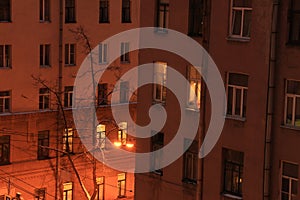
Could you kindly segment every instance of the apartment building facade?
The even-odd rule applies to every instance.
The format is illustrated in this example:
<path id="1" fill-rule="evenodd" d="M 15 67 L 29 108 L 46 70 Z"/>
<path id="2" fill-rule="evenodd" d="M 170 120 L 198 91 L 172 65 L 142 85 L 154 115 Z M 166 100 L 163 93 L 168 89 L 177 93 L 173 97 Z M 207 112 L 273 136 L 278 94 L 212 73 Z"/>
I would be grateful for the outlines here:
<path id="1" fill-rule="evenodd" d="M 75 89 L 74 84 L 77 72 L 85 58 L 91 50 L 96 49 L 99 54 L 94 68 L 107 64 L 109 60 L 109 44 L 101 43 L 107 38 L 120 32 L 137 27 L 139 23 L 139 1 L 122 0 L 118 1 L 100 0 L 85 1 L 81 0 L 32 0 L 26 1 L 2 0 L 0 4 L 0 75 L 1 79 L 0 98 L 1 153 L 0 158 L 0 194 L 15 197 L 18 191 L 24 199 L 61 199 L 65 200 L 78 199 L 87 199 L 90 195 L 98 199 L 115 199 L 119 198 L 132 199 L 134 195 L 134 174 L 118 171 L 108 167 L 94 159 L 82 143 L 72 117 L 73 98 Z M 104 77 L 95 84 L 95 106 L 99 123 L 91 131 L 90 135 L 93 139 L 95 151 L 105 150 L 105 145 L 108 139 L 122 148 L 133 151 L 128 134 L 132 129 L 125 121 L 120 124 L 113 123 L 110 109 L 112 89 L 117 80 L 116 72 L 121 75 L 137 63 L 137 56 L 132 52 L 126 53 L 131 47 L 127 41 L 122 41 L 115 51 L 120 52 L 120 58 L 110 63 L 117 71 L 112 70 L 106 73 Z M 121 82 L 118 88 L 118 102 L 112 102 L 117 109 L 123 109 L 132 101 L 132 108 L 136 105 L 134 99 L 128 97 L 129 82 Z"/>

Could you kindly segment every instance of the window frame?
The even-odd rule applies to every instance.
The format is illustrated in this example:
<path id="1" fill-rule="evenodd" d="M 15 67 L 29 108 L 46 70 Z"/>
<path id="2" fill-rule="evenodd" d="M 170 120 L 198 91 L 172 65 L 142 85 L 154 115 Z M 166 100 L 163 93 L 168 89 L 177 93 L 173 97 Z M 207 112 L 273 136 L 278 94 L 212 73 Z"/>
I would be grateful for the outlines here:
<path id="1" fill-rule="evenodd" d="M 169 15 L 170 9 L 169 0 L 157 0 L 156 17 L 156 23 L 157 31 L 165 33 L 167 33 L 167 30 L 169 26 L 169 19 L 170 13 Z"/>
<path id="2" fill-rule="evenodd" d="M 64 183 L 63 184 L 63 200 L 73 200 L 73 182 L 66 182 Z M 67 194 L 71 193 L 71 199 L 67 198 L 70 196 Z"/>
<path id="3" fill-rule="evenodd" d="M 128 103 L 129 101 L 129 81 L 121 81 L 120 84 L 120 103 Z"/>
<path id="4" fill-rule="evenodd" d="M 300 17 L 300 7 L 299 9 L 293 8 L 295 7 L 294 4 L 295 0 L 289 0 L 288 18 L 288 25 L 289 23 L 288 32 L 288 44 L 299 45 L 300 45 L 300 29 L 299 27 L 298 34 L 298 40 L 293 40 L 293 31 L 294 26 L 293 26 L 295 22 L 294 17 L 295 19 L 294 15 L 299 15 L 299 19 Z M 300 24 L 300 18 L 299 20 L 299 26 Z"/>
<path id="5" fill-rule="evenodd" d="M 251 36 L 251 32 L 252 14 L 252 7 L 245 7 L 247 6 L 241 7 L 235 6 L 233 5 L 235 0 L 230 0 L 230 14 L 229 31 L 229 37 L 232 38 L 239 39 L 250 40 Z M 240 34 L 238 35 L 233 33 L 234 23 L 233 21 L 234 17 L 234 10 L 236 11 L 240 11 L 242 12 L 240 28 Z M 244 21 L 245 11 L 250 11 L 251 13 L 251 17 L 249 27 L 249 36 L 245 36 L 243 35 L 244 27 Z M 252 5 L 252 2 L 251 3 Z"/>
<path id="6" fill-rule="evenodd" d="M 98 124 L 96 128 L 96 148 L 105 149 L 106 145 L 106 125 L 104 124 Z"/>
<path id="7" fill-rule="evenodd" d="M 73 153 L 74 147 L 73 149 L 74 139 L 75 130 L 72 128 L 68 128 L 63 131 L 62 143 L 62 147 L 63 151 L 67 152 L 68 153 Z"/>
<path id="8" fill-rule="evenodd" d="M 156 61 L 158 62 L 154 62 L 153 75 L 154 73 L 153 80 L 154 78 L 153 91 L 153 101 L 155 102 L 164 103 L 162 104 L 166 103 L 167 94 L 167 90 L 166 86 L 167 82 L 167 64 L 166 62 Z M 162 78 L 162 82 L 161 84 L 157 84 L 157 83 L 159 80 L 159 78 Z M 161 73 L 159 69 L 159 66 L 163 66 L 163 69 Z M 157 98 L 157 90 L 159 90 L 160 91 L 159 98 Z"/>
<path id="9" fill-rule="evenodd" d="M 42 131 L 38 131 L 38 144 L 37 159 L 39 160 L 43 160 L 48 159 L 50 158 L 49 154 L 49 150 L 50 149 L 46 148 L 40 146 L 50 147 L 50 137 L 49 130 L 46 130 Z"/>
<path id="10" fill-rule="evenodd" d="M 37 200 L 45 200 L 46 198 L 46 188 L 37 188 L 36 190 L 35 188 L 35 192 L 34 190 L 35 195 L 34 199 Z"/>
<path id="11" fill-rule="evenodd" d="M 65 23 L 76 23 L 76 0 L 65 0 L 65 10 L 64 8 L 65 14 L 64 12 L 65 16 Z"/>
<path id="12" fill-rule="evenodd" d="M 12 68 L 12 45 L 10 45 L 2 44 L 4 45 L 0 45 L 0 69 L 7 69 Z"/>
<path id="13" fill-rule="evenodd" d="M 118 141 L 121 142 L 122 145 L 125 146 L 127 144 L 128 134 L 127 135 L 128 131 L 128 123 L 126 122 L 121 122 L 117 125 L 119 126 L 118 133 Z"/>
<path id="14" fill-rule="evenodd" d="M 150 169 L 155 169 L 154 171 L 151 171 L 155 174 L 160 175 L 158 176 L 163 176 L 163 169 L 156 169 L 154 168 L 157 168 L 158 163 L 163 155 L 162 156 L 162 152 L 157 152 L 157 150 L 159 150 L 163 148 L 164 146 L 164 141 L 165 137 L 163 132 L 157 132 L 156 134 L 156 131 L 152 131 L 151 144 L 150 142 L 151 152 L 153 152 L 153 157 L 149 158 L 151 159 L 150 162 L 151 167 Z"/>
<path id="15" fill-rule="evenodd" d="M 300 101 L 300 94 L 288 93 L 288 83 L 289 81 L 298 82 L 298 83 L 300 87 L 300 82 L 299 80 L 287 79 L 285 81 L 285 94 L 284 117 L 284 125 L 287 126 L 300 128 L 300 122 L 298 127 L 296 124 L 296 107 L 297 99 L 299 99 Z M 287 118 L 288 112 L 288 98 L 292 98 L 292 115 L 291 124 L 287 123 L 288 116 Z M 299 89 L 300 91 L 300 88 Z"/>
<path id="16" fill-rule="evenodd" d="M 72 43 L 68 43 L 66 44 L 65 45 L 65 66 L 75 66 L 76 64 L 76 44 Z"/>
<path id="17" fill-rule="evenodd" d="M 198 173 L 198 141 L 187 139 L 185 139 L 185 145 L 190 145 L 188 149 L 185 152 L 183 156 L 183 171 L 182 182 L 195 185 L 197 184 Z"/>
<path id="18" fill-rule="evenodd" d="M 0 166 L 5 165 L 11 164 L 10 163 L 10 155 L 11 149 L 10 151 L 11 145 L 10 146 L 11 136 L 9 135 L 2 135 L 4 136 L 0 136 L 0 148 L 3 153 L 0 156 Z"/>
<path id="19" fill-rule="evenodd" d="M 96 200 L 104 200 L 105 198 L 105 176 L 101 176 L 101 177 L 96 178 L 97 188 L 97 195 Z"/>
<path id="20" fill-rule="evenodd" d="M 3 113 L 10 113 L 11 111 L 11 91 L 0 91 L 0 114 Z"/>
<path id="21" fill-rule="evenodd" d="M 39 110 L 46 110 L 50 109 L 50 90 L 47 88 L 40 88 L 39 91 Z"/>
<path id="22" fill-rule="evenodd" d="M 11 10 L 12 8 L 11 9 L 12 5 L 11 0 L 7 0 L 7 5 L 3 5 L 2 9 L 0 6 L 0 23 L 11 22 L 12 14 Z M 1 20 L 1 9 L 3 13 L 3 17 Z M 4 1 L 3 4 L 5 4 Z"/>
<path id="23" fill-rule="evenodd" d="M 203 33 L 203 21 L 204 7 L 203 0 L 189 0 L 189 14 L 188 21 L 189 19 L 188 28 L 188 35 L 193 36 L 197 36 L 201 37 Z"/>
<path id="24" fill-rule="evenodd" d="M 98 104 L 99 106 L 103 105 L 107 105 L 108 103 L 108 83 L 99 83 L 98 86 L 98 96 L 97 101 L 98 99 Z"/>
<path id="25" fill-rule="evenodd" d="M 125 198 L 126 196 L 126 179 L 127 175 L 125 172 L 123 173 L 118 174 L 118 198 Z M 122 187 L 122 185 L 123 183 L 124 184 L 123 186 L 125 187 Z"/>
<path id="26" fill-rule="evenodd" d="M 64 107 L 67 108 L 71 108 L 73 105 L 74 88 L 73 86 L 65 86 L 64 93 Z"/>
<path id="27" fill-rule="evenodd" d="M 200 110 L 201 106 L 201 99 L 202 83 L 201 74 L 199 73 L 198 72 L 195 66 L 190 66 L 190 64 L 187 68 L 187 76 L 189 84 L 187 90 L 187 105 L 186 105 L 188 109 L 196 110 Z M 196 85 L 194 90 L 195 94 L 196 100 L 191 99 L 191 92 L 194 91 L 190 88 L 192 88 L 192 82 Z M 195 72 L 196 74 L 192 74 L 190 73 Z M 194 75 L 194 77 L 192 76 Z"/>
<path id="28" fill-rule="evenodd" d="M 109 0 L 99 0 L 99 23 L 108 23 L 110 22 L 109 13 L 110 15 L 109 9 L 110 11 L 110 4 Z"/>
<path id="29" fill-rule="evenodd" d="M 98 45 L 99 57 L 98 63 L 101 64 L 107 64 L 108 62 L 108 44 L 106 43 L 101 43 Z"/>
<path id="30" fill-rule="evenodd" d="M 51 45 L 49 44 L 41 44 L 40 47 L 40 67 L 50 67 L 51 65 Z"/>
<path id="31" fill-rule="evenodd" d="M 122 0 L 122 23 L 131 23 L 131 0 Z"/>
<path id="32" fill-rule="evenodd" d="M 50 0 L 40 0 L 39 18 L 40 22 L 49 22 L 51 21 L 50 14 L 51 9 L 50 6 L 51 6 L 50 3 L 51 3 Z"/>
<path id="33" fill-rule="evenodd" d="M 297 197 L 298 194 L 293 194 L 292 193 L 292 181 L 296 181 L 298 185 L 299 178 L 299 174 L 298 176 L 299 170 L 299 165 L 296 163 L 291 162 L 283 160 L 282 159 L 280 167 L 281 169 L 280 168 L 281 173 L 280 178 L 281 176 L 280 181 L 281 179 L 280 184 L 280 199 L 282 199 L 282 193 L 284 193 L 288 195 L 289 199 L 290 200 L 292 200 L 292 197 Z M 297 174 L 298 177 L 296 178 L 291 176 L 285 175 L 284 174 L 284 163 L 290 164 L 293 165 L 297 165 L 298 168 L 297 169 L 298 173 Z M 282 191 L 283 179 L 287 179 L 289 182 L 289 192 L 287 193 Z M 297 189 L 297 193 L 298 193 L 298 186 L 295 188 Z"/>
<path id="34" fill-rule="evenodd" d="M 120 62 L 124 64 L 125 63 L 130 63 L 130 46 L 129 42 L 121 42 L 121 49 L 120 58 Z"/>

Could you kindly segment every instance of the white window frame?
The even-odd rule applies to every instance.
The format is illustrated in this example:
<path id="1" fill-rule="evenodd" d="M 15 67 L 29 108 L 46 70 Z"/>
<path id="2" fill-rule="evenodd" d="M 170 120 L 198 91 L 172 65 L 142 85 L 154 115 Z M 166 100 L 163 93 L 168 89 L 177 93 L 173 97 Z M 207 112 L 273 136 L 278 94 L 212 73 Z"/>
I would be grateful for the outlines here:
<path id="1" fill-rule="evenodd" d="M 108 63 L 108 44 L 104 43 L 100 43 L 98 46 L 99 50 L 98 48 L 99 52 L 99 64 L 104 64 Z"/>
<path id="2" fill-rule="evenodd" d="M 126 145 L 127 143 L 127 136 L 128 126 L 127 122 L 120 122 L 118 126 L 119 126 L 118 135 L 118 141 L 122 143 L 122 145 Z"/>
<path id="3" fill-rule="evenodd" d="M 130 52 L 129 46 L 129 42 L 121 42 L 121 50 L 120 61 L 123 63 L 129 63 L 130 61 L 129 50 Z"/>
<path id="4" fill-rule="evenodd" d="M 51 48 L 50 44 L 41 44 L 40 47 L 40 66 L 43 67 L 49 67 L 51 64 Z M 48 62 L 50 63 L 46 63 L 46 57 L 48 57 L 49 61 Z M 46 51 L 47 49 L 48 47 L 48 51 Z"/>
<path id="5" fill-rule="evenodd" d="M 292 181 L 297 181 L 298 183 L 299 178 L 290 177 L 290 176 L 283 175 L 283 167 L 284 163 L 286 163 L 296 165 L 299 167 L 300 166 L 296 163 L 294 163 L 286 161 L 281 161 L 281 179 L 280 184 L 281 182 L 280 189 L 280 199 L 282 199 L 282 193 L 284 193 L 288 195 L 289 196 L 289 200 L 293 200 L 292 197 L 297 197 L 297 193 L 296 195 L 293 195 L 291 189 L 292 191 Z M 284 178 L 289 180 L 289 192 L 287 193 L 282 191 L 282 179 Z M 297 185 L 297 189 L 298 191 L 298 187 Z"/>
<path id="6" fill-rule="evenodd" d="M 128 103 L 129 101 L 129 81 L 124 81 L 120 82 L 120 103 Z"/>
<path id="7" fill-rule="evenodd" d="M 195 78 L 193 77 L 192 79 L 191 74 L 192 70 L 193 66 L 188 66 L 187 73 L 189 83 L 188 87 L 187 102 L 187 108 L 191 109 L 196 110 L 200 109 L 201 103 L 201 76 L 200 73 L 198 78 L 198 74 L 194 75 L 196 76 Z M 195 89 L 192 89 L 192 84 L 196 85 L 195 86 Z M 195 69 L 192 71 L 195 71 L 197 74 L 197 70 Z M 191 93 L 194 92 L 195 94 L 195 96 Z M 192 97 L 194 97 L 197 99 L 192 99 Z"/>
<path id="8" fill-rule="evenodd" d="M 153 95 L 153 99 L 156 103 L 157 102 L 165 103 L 166 99 L 166 91 L 167 73 L 167 63 L 165 62 L 155 62 L 154 65 L 154 80 Z M 158 95 L 159 97 L 157 98 L 157 88 L 160 88 L 160 94 Z M 162 72 L 158 69 L 161 67 L 162 67 Z M 160 78 L 163 81 L 159 82 Z"/>
<path id="9" fill-rule="evenodd" d="M 10 112 L 11 108 L 11 92 L 9 91 L 0 91 L 0 103 L 1 101 L 0 106 L 1 106 L 0 113 L 5 113 Z M 6 108 L 6 106 L 8 103 L 8 108 Z"/>
<path id="10" fill-rule="evenodd" d="M 70 43 L 66 44 L 65 45 L 65 65 L 69 66 L 73 66 L 76 65 L 76 44 Z M 74 58 L 74 62 L 72 62 L 72 58 L 71 60 L 72 55 Z M 74 50 L 74 52 L 71 51 L 71 46 Z"/>
<path id="11" fill-rule="evenodd" d="M 65 129 L 63 133 L 63 151 L 69 152 L 73 152 L 73 143 L 74 133 L 74 129 L 72 128 L 67 128 L 69 129 Z M 67 142 L 68 140 L 69 150 L 70 151 L 67 151 Z"/>
<path id="12" fill-rule="evenodd" d="M 96 130 L 97 134 L 96 135 L 96 148 L 105 149 L 106 143 L 106 125 L 102 124 L 98 124 Z"/>
<path id="13" fill-rule="evenodd" d="M 64 96 L 64 107 L 65 107 L 69 108 L 73 106 L 73 101 L 74 87 L 72 86 L 67 86 L 65 87 Z"/>
<path id="14" fill-rule="evenodd" d="M 297 126 L 296 121 L 296 106 L 297 98 L 300 98 L 300 95 L 298 94 L 288 93 L 287 88 L 288 90 L 288 81 L 293 81 L 300 82 L 300 81 L 294 80 L 286 80 L 285 93 L 285 101 L 284 118 L 284 123 L 286 126 L 290 126 L 299 127 L 300 127 L 300 124 Z M 292 98 L 292 118 L 291 123 L 287 123 L 287 116 L 288 102 L 288 98 Z"/>
<path id="15" fill-rule="evenodd" d="M 40 21 L 43 22 L 50 21 L 50 0 L 40 0 Z M 48 12 L 47 10 L 48 8 Z M 48 13 L 48 17 L 47 15 Z"/>
<path id="16" fill-rule="evenodd" d="M 164 33 L 167 33 L 167 30 L 166 30 L 169 26 L 169 16 L 170 8 L 169 1 L 167 0 L 158 0 L 157 11 L 157 31 Z"/>
<path id="17" fill-rule="evenodd" d="M 39 105 L 40 107 L 40 103 L 42 103 L 42 108 L 39 107 L 40 111 L 41 110 L 50 109 L 50 93 L 49 89 L 45 88 L 40 88 L 39 97 Z M 48 91 L 44 93 L 41 93 L 41 90 L 44 89 Z M 48 104 L 46 104 L 46 101 L 48 97 Z M 41 99 L 40 99 L 42 96 L 42 101 L 40 102 Z"/>
<path id="18" fill-rule="evenodd" d="M 235 7 L 234 8 L 233 3 L 235 0 L 231 0 L 230 9 L 230 23 L 229 36 L 233 38 L 239 38 L 250 39 L 250 36 L 249 37 L 247 36 L 243 36 L 244 19 L 245 11 L 249 11 L 252 12 L 252 7 Z M 241 25 L 240 34 L 238 35 L 233 34 L 233 30 L 234 24 L 233 20 L 234 16 L 233 11 L 242 11 Z M 250 27 L 249 31 L 251 31 L 251 26 L 252 18 L 250 22 Z M 250 35 L 250 32 L 249 34 Z"/>
<path id="19" fill-rule="evenodd" d="M 2 61 L 2 63 L 0 63 L 0 68 L 11 68 L 12 66 L 12 46 L 10 45 L 0 45 L 0 47 L 2 50 L 2 55 L 0 55 L 1 58 L 0 61 Z"/>
<path id="20" fill-rule="evenodd" d="M 65 182 L 67 183 L 63 183 L 63 200 L 72 200 L 73 198 L 73 183 L 71 182 Z"/>
<path id="21" fill-rule="evenodd" d="M 105 192 L 104 194 L 105 188 L 105 184 L 104 186 L 105 182 L 105 177 L 103 176 L 96 178 L 97 188 L 98 189 L 97 194 L 96 200 L 104 200 L 104 196 Z"/>
<path id="22" fill-rule="evenodd" d="M 122 173 L 118 174 L 118 198 L 122 198 L 126 197 L 126 173 Z"/>

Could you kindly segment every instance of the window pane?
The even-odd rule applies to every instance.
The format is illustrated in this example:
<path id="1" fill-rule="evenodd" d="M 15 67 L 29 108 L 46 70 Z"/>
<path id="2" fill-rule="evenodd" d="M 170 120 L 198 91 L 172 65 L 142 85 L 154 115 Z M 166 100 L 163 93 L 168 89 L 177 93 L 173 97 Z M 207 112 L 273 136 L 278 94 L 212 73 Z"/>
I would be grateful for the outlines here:
<path id="1" fill-rule="evenodd" d="M 281 200 L 289 200 L 289 195 L 285 193 L 282 193 L 281 198 Z"/>
<path id="2" fill-rule="evenodd" d="M 233 96 L 233 89 L 232 87 L 228 87 L 228 91 L 227 102 L 227 114 L 232 115 L 232 110 Z"/>
<path id="3" fill-rule="evenodd" d="M 298 182 L 296 180 L 292 180 L 291 191 L 292 194 L 296 195 L 297 193 Z"/>
<path id="4" fill-rule="evenodd" d="M 252 11 L 248 10 L 245 10 L 244 13 L 244 17 L 243 32 L 243 37 L 250 37 L 251 20 L 251 17 Z"/>
<path id="5" fill-rule="evenodd" d="M 298 81 L 288 80 L 287 83 L 287 93 L 292 94 L 299 94 L 300 96 L 300 81 Z"/>
<path id="6" fill-rule="evenodd" d="M 251 7 L 251 0 L 233 0 L 233 6 L 236 7 Z"/>
<path id="7" fill-rule="evenodd" d="M 236 91 L 235 107 L 235 115 L 240 115 L 241 109 L 241 99 L 242 91 L 243 90 L 239 89 L 234 90 Z"/>
<path id="8" fill-rule="evenodd" d="M 286 176 L 292 177 L 294 178 L 298 178 L 298 165 L 286 162 L 283 162 L 283 175 Z"/>
<path id="9" fill-rule="evenodd" d="M 291 125 L 292 125 L 292 118 L 293 102 L 293 98 L 291 97 L 287 97 L 286 113 L 286 124 Z"/>
<path id="10" fill-rule="evenodd" d="M 229 84 L 231 85 L 235 85 L 239 86 L 248 87 L 248 75 L 233 73 L 229 73 Z"/>
<path id="11" fill-rule="evenodd" d="M 295 126 L 300 126 L 300 97 L 296 97 L 296 103 L 295 118 Z"/>
<path id="12" fill-rule="evenodd" d="M 247 90 L 246 89 L 242 90 L 244 91 L 243 104 L 243 115 L 241 116 L 246 117 L 247 107 Z"/>
<path id="13" fill-rule="evenodd" d="M 283 178 L 282 179 L 282 191 L 287 192 L 289 192 L 289 179 Z"/>
<path id="14" fill-rule="evenodd" d="M 242 11 L 240 10 L 234 10 L 233 8 L 232 19 L 232 34 L 235 35 L 240 35 L 241 33 L 241 27 L 242 15 Z"/>

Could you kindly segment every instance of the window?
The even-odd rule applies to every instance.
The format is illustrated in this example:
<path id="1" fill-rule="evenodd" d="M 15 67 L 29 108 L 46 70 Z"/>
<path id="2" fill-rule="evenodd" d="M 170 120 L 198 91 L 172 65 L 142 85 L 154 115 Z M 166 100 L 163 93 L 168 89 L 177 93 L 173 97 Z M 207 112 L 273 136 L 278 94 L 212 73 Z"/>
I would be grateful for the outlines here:
<path id="1" fill-rule="evenodd" d="M 106 144 L 106 126 L 102 124 L 99 124 L 97 127 L 96 144 L 96 148 L 104 149 Z"/>
<path id="2" fill-rule="evenodd" d="M 38 189 L 35 189 L 34 194 L 35 192 L 35 198 L 33 199 L 38 200 L 45 200 L 46 190 L 46 188 L 42 188 Z"/>
<path id="3" fill-rule="evenodd" d="M 45 45 L 40 45 L 40 66 L 43 67 L 49 67 L 50 65 L 50 45 L 48 44 L 43 44 Z"/>
<path id="4" fill-rule="evenodd" d="M 189 82 L 188 93 L 188 108 L 195 109 L 200 109 L 201 93 L 201 77 L 199 73 L 196 69 L 195 67 L 189 66 L 188 69 L 188 78 Z"/>
<path id="5" fill-rule="evenodd" d="M 127 122 L 122 122 L 120 123 L 119 124 L 118 137 L 118 141 L 122 143 L 122 145 L 126 145 L 127 141 Z"/>
<path id="6" fill-rule="evenodd" d="M 0 136 L 0 165 L 5 165 L 10 163 L 10 136 L 6 135 L 7 136 Z"/>
<path id="7" fill-rule="evenodd" d="M 166 77 L 167 67 L 167 63 L 161 62 L 158 62 L 154 63 L 154 90 L 153 95 L 154 101 L 161 102 L 165 102 L 166 98 Z"/>
<path id="8" fill-rule="evenodd" d="M 40 0 L 40 21 L 50 21 L 50 0 Z"/>
<path id="9" fill-rule="evenodd" d="M 233 73 L 228 73 L 228 77 L 227 96 L 227 114 L 233 116 L 243 118 L 247 117 L 246 116 L 246 105 L 247 101 L 248 81 L 248 75 Z"/>
<path id="10" fill-rule="evenodd" d="M 157 13 L 157 27 L 161 29 L 162 31 L 164 28 L 168 28 L 169 18 L 169 1 L 167 0 L 158 0 Z"/>
<path id="11" fill-rule="evenodd" d="M 164 144 L 164 134 L 160 132 L 157 132 L 151 139 L 151 151 L 154 152 L 153 157 L 151 157 L 151 170 L 155 173 L 162 176 L 163 174 L 163 170 L 159 168 L 162 157 L 162 153 L 160 152 L 155 152 L 158 150 L 162 148 L 163 148 Z M 155 132 L 151 133 L 154 134 L 154 133 Z"/>
<path id="12" fill-rule="evenodd" d="M 11 96 L 9 91 L 1 91 L 0 94 L 0 113 L 4 113 L 12 111 L 10 110 L 11 108 L 10 104 L 11 102 Z"/>
<path id="13" fill-rule="evenodd" d="M 99 20 L 100 23 L 109 23 L 109 0 L 100 0 L 100 5 Z"/>
<path id="14" fill-rule="evenodd" d="M 121 45 L 121 57 L 120 59 L 122 63 L 126 63 L 127 62 L 128 64 L 129 60 L 129 43 L 127 42 L 122 42 Z"/>
<path id="15" fill-rule="evenodd" d="M 98 191 L 97 195 L 96 200 L 104 200 L 104 184 L 105 178 L 103 175 L 102 177 L 96 178 L 97 185 L 98 189 L 97 191 Z"/>
<path id="16" fill-rule="evenodd" d="M 0 68 L 11 68 L 12 66 L 12 52 L 11 54 L 12 50 L 11 45 L 0 45 Z"/>
<path id="17" fill-rule="evenodd" d="M 73 86 L 66 86 L 64 92 L 64 106 L 67 107 L 72 107 L 73 95 Z"/>
<path id="18" fill-rule="evenodd" d="M 11 1 L 9 0 L 1 0 L 0 3 L 0 22 L 7 22 L 11 21 Z"/>
<path id="19" fill-rule="evenodd" d="M 107 63 L 108 62 L 107 57 L 107 44 L 101 43 L 99 45 L 99 64 Z"/>
<path id="20" fill-rule="evenodd" d="M 292 163 L 282 161 L 282 172 L 281 191 L 281 200 L 295 200 L 297 199 L 298 187 L 298 165 Z"/>
<path id="21" fill-rule="evenodd" d="M 73 144 L 74 130 L 72 128 L 68 128 L 67 130 L 66 128 L 63 134 L 63 151 L 68 152 L 68 153 L 73 152 Z"/>
<path id="22" fill-rule="evenodd" d="M 50 94 L 49 89 L 45 88 L 41 88 L 39 91 L 39 109 L 43 110 L 44 109 L 49 109 L 50 107 Z"/>
<path id="23" fill-rule="evenodd" d="M 38 134 L 38 160 L 41 160 L 49 158 L 49 148 L 48 150 L 49 144 L 49 131 L 39 131 Z"/>
<path id="24" fill-rule="evenodd" d="M 76 64 L 75 57 L 75 53 L 76 49 L 75 48 L 75 44 L 65 44 L 65 65 L 74 65 Z"/>
<path id="25" fill-rule="evenodd" d="M 231 0 L 231 8 L 230 15 L 231 19 L 230 26 L 230 36 L 232 37 L 245 38 L 250 38 L 251 19 L 252 9 L 251 4 L 251 0 Z"/>
<path id="26" fill-rule="evenodd" d="M 224 167 L 224 193 L 226 193 L 238 196 L 242 196 L 242 192 L 243 172 L 244 153 L 228 149 L 223 149 Z"/>
<path id="27" fill-rule="evenodd" d="M 288 80 L 286 82 L 285 107 L 285 125 L 294 126 L 299 127 L 300 125 L 300 81 Z"/>
<path id="28" fill-rule="evenodd" d="M 122 81 L 120 84 L 120 103 L 127 103 L 129 100 L 129 82 L 127 81 Z"/>
<path id="29" fill-rule="evenodd" d="M 65 23 L 74 23 L 76 22 L 75 7 L 75 0 L 65 0 Z"/>
<path id="30" fill-rule="evenodd" d="M 197 184 L 197 180 L 198 164 L 198 144 L 196 141 L 192 141 L 187 139 L 185 139 L 185 145 L 189 146 L 188 150 L 184 153 L 183 160 L 184 158 L 183 173 L 183 182 L 191 184 Z"/>
<path id="31" fill-rule="evenodd" d="M 120 198 L 125 197 L 126 193 L 126 173 L 121 173 L 119 174 L 118 175 L 118 198 Z"/>
<path id="32" fill-rule="evenodd" d="M 103 84 L 98 84 L 98 105 L 107 105 L 108 100 L 107 98 L 107 94 L 108 84 L 106 83 L 101 83 Z"/>
<path id="33" fill-rule="evenodd" d="M 202 35 L 203 19 L 203 0 L 190 0 L 189 3 L 189 35 L 194 36 L 200 36 Z"/>
<path id="34" fill-rule="evenodd" d="M 72 200 L 73 198 L 73 183 L 71 182 L 67 182 L 69 183 L 63 183 L 63 200 Z"/>
<path id="35" fill-rule="evenodd" d="M 130 11 L 131 5 L 131 1 L 129 0 L 122 0 L 122 23 L 130 23 L 131 21 L 131 9 Z"/>
<path id="36" fill-rule="evenodd" d="M 300 5 L 299 1 L 295 0 L 291 0 L 290 5 L 289 13 L 288 17 L 289 25 L 289 42 L 294 43 L 300 44 Z"/>

